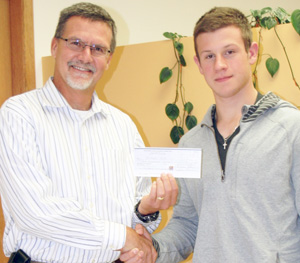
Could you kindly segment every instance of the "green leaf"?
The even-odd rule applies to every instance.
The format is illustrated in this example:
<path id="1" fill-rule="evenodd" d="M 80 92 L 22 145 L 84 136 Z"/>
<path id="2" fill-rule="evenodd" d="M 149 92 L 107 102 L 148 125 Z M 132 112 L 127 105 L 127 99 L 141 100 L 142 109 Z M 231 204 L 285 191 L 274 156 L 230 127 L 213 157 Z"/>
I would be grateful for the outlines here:
<path id="1" fill-rule="evenodd" d="M 189 130 L 196 126 L 197 124 L 197 118 L 193 115 L 188 115 L 186 118 L 186 126 L 188 129 Z"/>
<path id="2" fill-rule="evenodd" d="M 291 16 L 291 21 L 294 28 L 299 35 L 300 35 L 300 9 L 296 9 L 298 10 L 294 10 Z"/>
<path id="3" fill-rule="evenodd" d="M 179 114 L 179 109 L 176 104 L 172 104 L 171 103 L 167 104 L 167 105 L 165 109 L 166 114 L 172 121 L 178 118 Z"/>
<path id="4" fill-rule="evenodd" d="M 261 16 L 262 16 L 267 13 L 271 13 L 272 12 L 272 8 L 270 7 L 266 7 L 262 9 L 261 8 L 260 14 L 261 12 Z"/>
<path id="5" fill-rule="evenodd" d="M 163 36 L 169 39 L 174 39 L 175 38 L 175 34 L 170 32 L 165 32 L 164 31 Z"/>
<path id="6" fill-rule="evenodd" d="M 275 16 L 277 17 L 280 22 L 280 24 L 289 23 L 290 21 L 290 16 L 286 11 L 286 10 L 280 7 L 278 7 L 274 12 Z"/>
<path id="7" fill-rule="evenodd" d="M 185 112 L 186 110 L 189 115 L 193 109 L 193 104 L 191 102 L 186 102 L 188 103 L 185 103 L 184 108 Z"/>
<path id="8" fill-rule="evenodd" d="M 250 11 L 253 17 L 256 18 L 261 18 L 261 12 L 258 10 L 251 10 L 250 8 Z"/>
<path id="9" fill-rule="evenodd" d="M 184 57 L 182 56 L 184 55 L 180 55 L 179 57 L 181 65 L 185 67 L 186 66 L 186 62 Z"/>
<path id="10" fill-rule="evenodd" d="M 277 59 L 269 58 L 268 58 L 266 62 L 266 67 L 268 71 L 271 74 L 272 78 L 277 71 L 278 71 L 279 67 L 279 61 Z"/>
<path id="11" fill-rule="evenodd" d="M 267 18 L 263 19 L 264 21 L 264 25 L 265 23 L 266 28 L 270 29 L 269 30 L 277 25 L 277 22 L 275 18 L 273 17 L 265 17 Z"/>
<path id="12" fill-rule="evenodd" d="M 168 67 L 164 67 L 161 71 L 159 76 L 160 82 L 161 83 L 163 83 L 170 79 L 172 75 L 172 70 Z"/>
<path id="13" fill-rule="evenodd" d="M 176 49 L 177 50 L 179 55 L 182 55 L 183 51 L 183 44 L 177 41 L 176 40 L 174 44 Z"/>
<path id="14" fill-rule="evenodd" d="M 184 135 L 184 131 L 182 127 L 178 126 L 174 126 L 171 130 L 170 135 L 171 139 L 175 145 L 176 144 L 177 144 L 182 136 Z"/>

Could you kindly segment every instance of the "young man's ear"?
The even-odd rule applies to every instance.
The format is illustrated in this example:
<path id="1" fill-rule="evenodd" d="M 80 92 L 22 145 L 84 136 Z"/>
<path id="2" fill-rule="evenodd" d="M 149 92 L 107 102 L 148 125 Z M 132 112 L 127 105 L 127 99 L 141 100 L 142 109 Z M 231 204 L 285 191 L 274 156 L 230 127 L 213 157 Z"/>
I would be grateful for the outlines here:
<path id="1" fill-rule="evenodd" d="M 256 42 L 252 42 L 252 43 L 249 49 L 248 53 L 250 65 L 252 65 L 256 62 L 258 55 L 258 44 Z"/>
<path id="2" fill-rule="evenodd" d="M 200 60 L 196 54 L 194 57 L 194 61 L 196 64 L 201 74 L 203 74 L 203 70 L 201 66 Z"/>

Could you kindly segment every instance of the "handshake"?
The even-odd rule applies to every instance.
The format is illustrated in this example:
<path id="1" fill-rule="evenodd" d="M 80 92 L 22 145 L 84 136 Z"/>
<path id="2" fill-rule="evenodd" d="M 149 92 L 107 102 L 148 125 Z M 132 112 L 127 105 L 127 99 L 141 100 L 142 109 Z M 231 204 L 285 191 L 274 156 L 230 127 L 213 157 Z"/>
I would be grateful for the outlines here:
<path id="1" fill-rule="evenodd" d="M 137 223 L 135 230 L 127 226 L 126 233 L 126 241 L 124 247 L 120 250 L 121 252 L 120 260 L 127 263 L 154 263 L 156 260 L 158 255 L 156 249 L 153 245 L 152 238 L 150 234 L 143 225 Z M 138 212 L 144 215 L 152 214 L 160 210 L 167 209 L 171 206 L 175 205 L 177 199 L 178 191 L 178 187 L 175 179 L 172 175 L 168 175 L 162 174 L 162 176 L 155 181 L 152 185 L 151 190 L 149 195 L 143 197 L 138 207 Z"/>
<path id="2" fill-rule="evenodd" d="M 153 263 L 156 261 L 157 257 L 157 252 L 153 245 L 151 236 L 148 232 L 145 227 L 139 224 L 137 224 L 135 230 L 131 228 L 127 227 L 127 237 L 131 236 L 129 239 L 131 239 L 136 245 L 135 247 L 129 250 L 126 246 L 121 249 L 121 253 L 120 260 L 127 263 Z M 126 244 L 127 242 L 127 238 L 126 239 Z"/>

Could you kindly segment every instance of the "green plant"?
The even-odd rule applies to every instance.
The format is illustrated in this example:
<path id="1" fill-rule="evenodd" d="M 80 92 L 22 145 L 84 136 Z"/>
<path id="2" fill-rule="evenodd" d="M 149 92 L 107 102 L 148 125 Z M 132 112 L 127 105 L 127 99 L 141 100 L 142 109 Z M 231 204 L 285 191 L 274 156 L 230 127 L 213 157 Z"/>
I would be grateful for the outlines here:
<path id="1" fill-rule="evenodd" d="M 269 30 L 273 28 L 276 35 L 283 49 L 288 62 L 292 77 L 296 86 L 300 89 L 300 87 L 295 78 L 291 64 L 285 47 L 276 29 L 276 25 L 281 24 L 287 23 L 291 23 L 298 34 L 300 35 L 300 10 L 294 10 L 291 16 L 287 11 L 280 7 L 275 10 L 269 7 L 267 7 L 260 10 L 251 10 L 251 16 L 250 14 L 251 19 L 250 23 L 252 27 L 260 27 L 259 34 L 259 39 L 258 43 L 260 47 L 262 37 L 261 36 L 263 28 Z M 266 67 L 268 71 L 272 77 L 275 75 L 279 68 L 280 64 L 278 60 L 270 55 L 267 55 L 270 57 L 266 61 Z M 258 58 L 253 73 L 253 79 L 255 87 L 257 87 L 257 66 L 259 61 L 259 57 Z M 260 56 L 262 55 L 260 54 L 257 55 Z"/>
<path id="2" fill-rule="evenodd" d="M 173 70 L 177 69 L 177 78 L 176 85 L 175 98 L 173 102 L 167 104 L 165 108 L 165 113 L 171 120 L 174 125 L 170 133 L 170 137 L 174 144 L 177 144 L 184 133 L 185 126 L 189 130 L 194 127 L 197 123 L 197 118 L 191 114 L 194 105 L 190 102 L 186 102 L 185 97 L 185 89 L 183 85 L 182 74 L 183 67 L 187 65 L 183 54 L 184 47 L 181 42 L 182 36 L 176 33 L 166 32 L 163 35 L 172 41 L 176 62 L 172 68 L 164 67 L 161 71 L 159 75 L 160 83 L 164 83 L 171 78 L 173 74 Z M 180 110 L 178 106 L 178 101 L 181 101 L 183 108 L 182 114 L 180 116 Z"/>

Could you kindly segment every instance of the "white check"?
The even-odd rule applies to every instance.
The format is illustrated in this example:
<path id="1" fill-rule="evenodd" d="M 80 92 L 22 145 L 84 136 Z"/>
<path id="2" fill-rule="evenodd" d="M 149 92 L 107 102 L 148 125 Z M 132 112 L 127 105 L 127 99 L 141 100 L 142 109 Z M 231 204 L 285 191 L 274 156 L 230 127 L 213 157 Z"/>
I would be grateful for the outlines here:
<path id="1" fill-rule="evenodd" d="M 170 148 L 148 147 L 143 148 L 134 148 L 135 170 L 136 176 L 149 177 L 160 177 L 161 173 L 168 173 L 172 174 L 175 178 L 201 178 L 202 149 L 196 148 Z"/>

